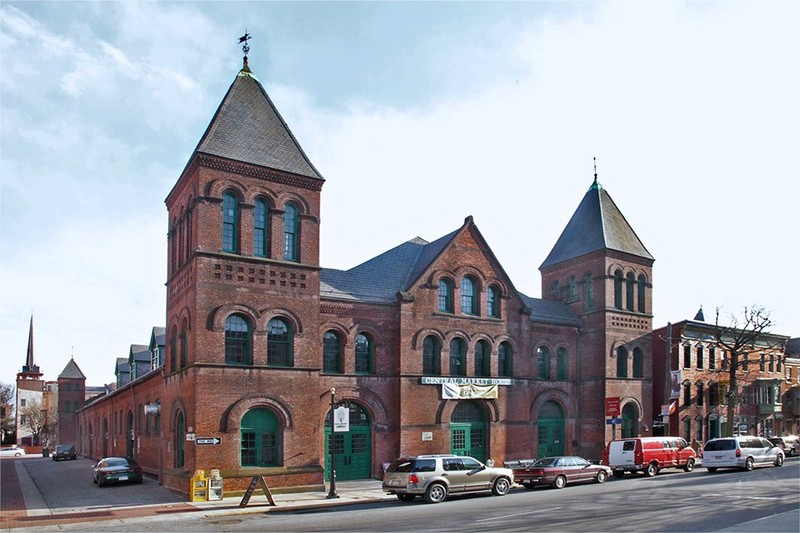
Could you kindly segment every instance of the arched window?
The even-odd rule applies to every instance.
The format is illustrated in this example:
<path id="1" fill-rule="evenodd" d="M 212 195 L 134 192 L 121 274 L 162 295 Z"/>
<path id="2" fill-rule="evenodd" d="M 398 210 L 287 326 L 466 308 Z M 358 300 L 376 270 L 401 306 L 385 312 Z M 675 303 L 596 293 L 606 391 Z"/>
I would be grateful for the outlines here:
<path id="1" fill-rule="evenodd" d="M 267 325 L 267 364 L 273 366 L 280 366 L 289 367 L 293 366 L 293 345 L 292 331 L 289 325 L 283 319 L 277 318 L 272 318 Z"/>
<path id="2" fill-rule="evenodd" d="M 703 369 L 704 363 L 704 350 L 702 345 L 697 345 L 696 348 L 696 368 L 699 369 Z"/>
<path id="3" fill-rule="evenodd" d="M 188 320 L 184 319 L 181 326 L 180 341 L 180 367 L 184 368 L 188 366 L 188 324 Z"/>
<path id="4" fill-rule="evenodd" d="M 633 378 L 643 378 L 643 370 L 644 366 L 643 361 L 643 354 L 641 349 L 637 347 L 633 351 Z"/>
<path id="5" fill-rule="evenodd" d="M 177 352 L 178 348 L 177 335 L 177 327 L 173 326 L 170 333 L 169 348 L 169 371 L 174 373 L 177 369 Z"/>
<path id="6" fill-rule="evenodd" d="M 475 376 L 480 377 L 486 377 L 490 375 L 490 356 L 491 348 L 488 342 L 484 340 L 480 340 L 476 343 L 475 350 Z"/>
<path id="7" fill-rule="evenodd" d="M 241 423 L 241 467 L 265 467 L 280 466 L 280 426 L 277 418 L 273 412 L 265 408 L 255 408 L 248 411 L 243 417 Z"/>
<path id="8" fill-rule="evenodd" d="M 228 317 L 225 322 L 225 363 L 235 365 L 252 365 L 252 339 L 250 327 L 248 320 L 242 316 L 234 314 Z"/>
<path id="9" fill-rule="evenodd" d="M 616 270 L 614 273 L 614 307 L 618 309 L 622 309 L 622 280 L 623 278 L 621 270 Z"/>
<path id="10" fill-rule="evenodd" d="M 184 467 L 185 459 L 185 452 L 186 426 L 184 416 L 182 412 L 178 412 L 175 422 L 175 431 L 174 435 L 175 439 L 174 446 L 175 451 L 174 458 L 174 468 L 180 468 Z"/>
<path id="11" fill-rule="evenodd" d="M 626 308 L 630 311 L 634 311 L 634 295 L 635 279 L 633 273 L 628 273 L 626 277 Z"/>
<path id="12" fill-rule="evenodd" d="M 683 368 L 691 368 L 691 347 L 688 343 L 683 346 Z"/>
<path id="13" fill-rule="evenodd" d="M 703 382 L 699 382 L 696 384 L 697 392 L 697 405 L 699 406 L 703 406 L 704 404 L 704 386 Z"/>
<path id="14" fill-rule="evenodd" d="M 450 344 L 450 375 L 459 376 L 466 376 L 465 344 L 463 340 L 459 338 L 454 338 Z"/>
<path id="15" fill-rule="evenodd" d="M 586 273 L 584 279 L 584 287 L 585 295 L 584 310 L 589 311 L 593 309 L 593 297 L 592 278 L 591 273 Z"/>
<path id="16" fill-rule="evenodd" d="M 297 209 L 295 205 L 290 203 L 285 206 L 284 219 L 284 260 L 295 261 L 298 261 L 297 240 Z"/>
<path id="17" fill-rule="evenodd" d="M 440 356 L 441 348 L 439 340 L 434 336 L 426 336 L 423 342 L 423 374 L 428 375 L 440 375 Z"/>
<path id="18" fill-rule="evenodd" d="M 709 391 L 709 406 L 712 407 L 719 405 L 719 383 L 715 382 L 711 382 L 708 389 Z"/>
<path id="19" fill-rule="evenodd" d="M 711 371 L 712 370 L 716 369 L 716 350 L 714 346 L 710 346 L 709 348 L 708 361 L 708 367 Z"/>
<path id="20" fill-rule="evenodd" d="M 453 313 L 453 286 L 451 281 L 447 279 L 441 279 L 439 282 L 438 305 L 438 310 L 442 312 Z"/>
<path id="21" fill-rule="evenodd" d="M 577 300 L 578 296 L 577 295 L 577 282 L 575 276 L 570 276 L 568 280 L 568 300 L 570 301 Z"/>
<path id="22" fill-rule="evenodd" d="M 691 405 L 691 383 L 688 381 L 683 381 L 683 404 L 686 408 Z"/>
<path id="23" fill-rule="evenodd" d="M 374 353 L 373 342 L 370 336 L 361 332 L 355 339 L 355 372 L 361 374 L 370 374 L 374 372 Z"/>
<path id="24" fill-rule="evenodd" d="M 332 331 L 327 331 L 323 336 L 323 372 L 330 373 L 344 373 L 343 361 L 340 338 L 336 332 Z"/>
<path id="25" fill-rule="evenodd" d="M 637 297 L 638 303 L 638 311 L 642 313 L 646 312 L 646 303 L 645 298 L 646 292 L 646 277 L 641 273 L 638 277 Z"/>
<path id="26" fill-rule="evenodd" d="M 478 310 L 476 294 L 476 281 L 470 276 L 466 276 L 462 279 L 461 286 L 461 310 L 462 314 L 473 315 L 478 315 Z"/>
<path id="27" fill-rule="evenodd" d="M 490 317 L 496 318 L 500 317 L 500 304 L 499 291 L 496 286 L 490 286 L 487 291 L 487 315 Z"/>
<path id="28" fill-rule="evenodd" d="M 619 347 L 617 350 L 617 378 L 628 378 L 628 355 L 627 350 L 623 347 Z"/>
<path id="29" fill-rule="evenodd" d="M 556 361 L 556 379 L 561 380 L 566 380 L 568 375 L 567 366 L 567 350 L 564 348 L 560 348 L 557 350 Z"/>
<path id="30" fill-rule="evenodd" d="M 263 200 L 256 200 L 254 208 L 254 233 L 253 252 L 255 256 L 264 257 L 269 257 L 269 252 L 268 208 L 267 203 Z"/>
<path id="31" fill-rule="evenodd" d="M 235 253 L 239 251 L 238 241 L 239 237 L 239 208 L 237 199 L 231 194 L 227 193 L 223 195 L 222 211 L 223 209 L 223 224 L 222 239 L 223 251 Z"/>
<path id="32" fill-rule="evenodd" d="M 536 360 L 537 374 L 537 379 L 550 379 L 550 352 L 548 348 L 544 346 L 540 346 L 537 350 Z"/>
<path id="33" fill-rule="evenodd" d="M 512 377 L 512 350 L 510 344 L 507 342 L 502 342 L 498 347 L 498 376 L 505 377 Z"/>

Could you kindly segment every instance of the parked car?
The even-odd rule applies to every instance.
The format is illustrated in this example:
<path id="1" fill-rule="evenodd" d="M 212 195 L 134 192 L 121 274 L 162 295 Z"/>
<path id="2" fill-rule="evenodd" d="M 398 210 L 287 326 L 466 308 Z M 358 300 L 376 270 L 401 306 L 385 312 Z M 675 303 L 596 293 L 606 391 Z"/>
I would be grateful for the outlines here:
<path id="1" fill-rule="evenodd" d="M 77 459 L 77 452 L 75 447 L 71 444 L 58 444 L 52 454 L 52 458 L 54 461 L 65 460 L 73 460 Z"/>
<path id="2" fill-rule="evenodd" d="M 484 464 L 471 457 L 451 455 L 419 455 L 421 456 L 400 458 L 391 463 L 386 471 L 382 485 L 385 492 L 396 495 L 402 502 L 409 502 L 419 496 L 429 503 L 438 503 L 444 501 L 450 493 L 482 491 L 490 491 L 495 495 L 504 495 L 508 493 L 513 483 L 513 472 L 510 468 L 494 467 L 491 460 Z"/>
<path id="3" fill-rule="evenodd" d="M 21 457 L 26 455 L 25 449 L 14 446 L 10 447 L 5 447 L 0 449 L 0 457 Z"/>
<path id="4" fill-rule="evenodd" d="M 604 483 L 613 472 L 607 465 L 594 464 L 584 458 L 575 456 L 556 456 L 543 458 L 533 461 L 521 461 L 518 467 L 513 468 L 515 482 L 522 485 L 527 489 L 532 489 L 539 486 L 546 485 L 560 489 L 571 483 L 588 482 Z"/>
<path id="5" fill-rule="evenodd" d="M 771 443 L 780 447 L 784 452 L 785 456 L 790 457 L 796 455 L 800 452 L 800 440 L 795 436 L 786 436 L 782 437 L 769 437 L 768 439 Z"/>
<path id="6" fill-rule="evenodd" d="M 123 482 L 142 483 L 143 479 L 142 469 L 135 460 L 130 458 L 118 457 L 108 457 L 100 460 L 93 468 L 93 482 L 100 487 L 113 483 Z"/>
<path id="7" fill-rule="evenodd" d="M 697 454 L 683 438 L 677 437 L 665 436 L 663 437 L 638 437 L 613 440 L 608 443 L 604 451 L 602 462 L 613 470 L 614 476 L 620 478 L 624 476 L 625 472 L 643 472 L 649 477 L 655 476 L 659 471 L 665 468 L 681 468 L 687 472 L 693 471 L 697 458 Z"/>
<path id="8" fill-rule="evenodd" d="M 738 468 L 750 471 L 756 466 L 767 465 L 782 466 L 784 461 L 784 453 L 782 449 L 765 438 L 753 436 L 734 436 L 736 437 L 717 438 L 709 440 L 704 447 L 704 453 L 703 464 L 709 472 L 716 472 L 718 468 Z"/>

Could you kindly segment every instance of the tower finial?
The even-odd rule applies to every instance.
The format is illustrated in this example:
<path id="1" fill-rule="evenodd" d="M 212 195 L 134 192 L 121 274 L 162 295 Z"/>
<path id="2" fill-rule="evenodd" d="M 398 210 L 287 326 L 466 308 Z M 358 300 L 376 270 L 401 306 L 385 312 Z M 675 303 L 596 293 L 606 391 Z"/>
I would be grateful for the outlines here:
<path id="1" fill-rule="evenodd" d="M 595 184 L 597 181 L 597 177 L 598 177 L 597 173 L 596 158 L 597 157 L 593 157 L 594 165 L 594 178 Z"/>
<path id="2" fill-rule="evenodd" d="M 246 30 L 244 36 L 240 37 L 238 42 L 242 45 L 242 50 L 244 54 L 243 61 L 243 70 L 247 72 L 251 72 L 248 65 L 248 58 L 247 54 L 249 53 L 250 48 L 248 42 L 252 37 Z"/>

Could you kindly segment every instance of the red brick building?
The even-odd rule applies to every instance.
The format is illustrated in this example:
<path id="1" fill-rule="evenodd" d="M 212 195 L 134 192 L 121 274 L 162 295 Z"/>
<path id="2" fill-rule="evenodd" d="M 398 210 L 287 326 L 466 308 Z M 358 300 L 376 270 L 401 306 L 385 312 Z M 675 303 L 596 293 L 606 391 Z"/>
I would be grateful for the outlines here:
<path id="1" fill-rule="evenodd" d="M 543 299 L 531 298 L 517 291 L 470 215 L 452 232 L 430 242 L 415 237 L 348 271 L 319 266 L 321 192 L 325 183 L 245 62 L 166 200 L 169 217 L 166 346 L 163 364 L 88 405 L 79 414 L 80 447 L 87 456 L 130 454 L 167 486 L 186 491 L 194 469 L 220 469 L 228 489 L 240 488 L 254 475 L 269 475 L 272 486 L 320 487 L 330 473 L 329 444 L 333 441 L 338 480 L 380 477 L 383 464 L 402 454 L 454 452 L 497 461 L 564 453 L 599 459 L 604 443 L 614 435 L 649 435 L 652 425 L 652 258 L 596 177 L 541 268 Z M 331 392 L 335 387 L 335 400 L 350 413 L 348 430 L 331 434 Z M 620 400 L 616 425 L 606 424 L 606 398 Z"/>

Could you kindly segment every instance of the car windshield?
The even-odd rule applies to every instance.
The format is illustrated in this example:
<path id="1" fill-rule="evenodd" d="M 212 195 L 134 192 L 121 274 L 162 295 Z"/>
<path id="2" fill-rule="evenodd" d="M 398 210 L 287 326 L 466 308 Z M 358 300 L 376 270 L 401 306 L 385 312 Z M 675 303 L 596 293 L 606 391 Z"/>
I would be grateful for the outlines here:
<path id="1" fill-rule="evenodd" d="M 542 458 L 536 461 L 532 466 L 541 467 L 550 467 L 555 466 L 559 458 L 557 457 L 545 457 L 547 458 Z"/>

